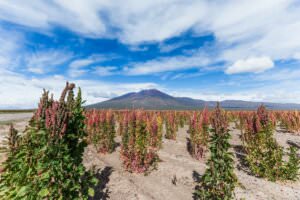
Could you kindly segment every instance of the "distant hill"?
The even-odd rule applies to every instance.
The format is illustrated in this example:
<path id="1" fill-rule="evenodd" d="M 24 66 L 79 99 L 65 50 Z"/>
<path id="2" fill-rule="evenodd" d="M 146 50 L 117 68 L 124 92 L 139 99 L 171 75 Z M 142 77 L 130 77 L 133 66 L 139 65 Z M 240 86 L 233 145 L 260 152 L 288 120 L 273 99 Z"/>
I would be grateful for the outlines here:
<path id="1" fill-rule="evenodd" d="M 155 89 L 148 90 L 143 90 L 139 92 L 128 93 L 124 95 L 102 102 L 86 106 L 89 109 L 95 108 L 98 109 L 132 109 L 139 108 L 155 110 L 162 110 L 171 109 L 182 110 L 201 109 L 204 107 L 212 108 L 216 106 L 217 101 L 208 101 L 200 100 L 184 97 L 174 97 Z M 226 100 L 220 102 L 222 107 L 226 109 L 233 109 L 237 110 L 240 109 L 245 110 L 250 110 L 255 109 L 263 103 L 268 109 L 279 110 L 283 110 L 300 109 L 300 104 L 288 104 L 280 103 L 260 102 L 256 102 L 236 100 Z"/>

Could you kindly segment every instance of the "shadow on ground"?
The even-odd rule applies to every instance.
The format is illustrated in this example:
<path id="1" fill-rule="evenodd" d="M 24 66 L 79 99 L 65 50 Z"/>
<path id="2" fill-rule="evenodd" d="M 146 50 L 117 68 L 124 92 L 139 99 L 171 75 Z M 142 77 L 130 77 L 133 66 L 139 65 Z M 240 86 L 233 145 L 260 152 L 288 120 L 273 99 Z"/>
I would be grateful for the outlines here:
<path id="1" fill-rule="evenodd" d="M 298 142 L 296 142 L 289 140 L 288 139 L 287 144 L 289 144 L 291 146 L 295 147 L 299 149 L 300 149 L 300 143 Z"/>
<path id="2" fill-rule="evenodd" d="M 233 148 L 236 156 L 238 160 L 237 169 L 240 170 L 244 171 L 245 173 L 249 175 L 253 175 L 249 169 L 249 166 L 246 160 L 246 153 L 242 145 L 233 145 Z"/>
<path id="3" fill-rule="evenodd" d="M 200 185 L 201 180 L 201 176 L 202 177 L 198 172 L 194 170 L 192 175 L 193 177 L 193 179 L 196 184 L 195 188 L 194 189 L 193 198 L 194 200 L 198 200 L 199 198 L 197 194 L 196 195 L 196 190 L 197 192 L 200 188 L 199 183 Z"/>
<path id="4" fill-rule="evenodd" d="M 94 197 L 90 197 L 89 200 L 104 200 L 109 199 L 109 196 L 110 192 L 106 186 L 110 179 L 109 178 L 112 172 L 113 172 L 112 167 L 106 167 L 99 173 L 95 174 L 95 179 L 96 177 L 99 181 L 98 186 L 97 184 L 94 188 L 95 193 Z"/>
<path id="5" fill-rule="evenodd" d="M 190 155 L 192 156 L 192 146 L 190 138 L 187 137 L 186 139 L 187 141 L 186 145 L 187 144 L 186 148 Z"/>

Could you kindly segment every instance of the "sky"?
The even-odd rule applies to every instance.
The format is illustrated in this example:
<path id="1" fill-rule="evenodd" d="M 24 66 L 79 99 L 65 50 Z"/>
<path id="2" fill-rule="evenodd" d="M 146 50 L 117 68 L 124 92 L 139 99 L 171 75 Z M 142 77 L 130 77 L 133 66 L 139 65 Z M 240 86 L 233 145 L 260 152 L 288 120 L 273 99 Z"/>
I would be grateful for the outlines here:
<path id="1" fill-rule="evenodd" d="M 36 108 L 43 88 L 51 91 L 57 99 L 67 80 L 73 82 L 83 90 L 83 97 L 87 104 L 103 101 L 130 92 L 155 88 L 172 95 L 207 100 L 223 100 L 228 99 L 290 103 L 300 103 L 300 3 L 296 0 L 147 0 L 72 0 L 42 0 L 0 0 L 0 109 L 17 108 Z"/>

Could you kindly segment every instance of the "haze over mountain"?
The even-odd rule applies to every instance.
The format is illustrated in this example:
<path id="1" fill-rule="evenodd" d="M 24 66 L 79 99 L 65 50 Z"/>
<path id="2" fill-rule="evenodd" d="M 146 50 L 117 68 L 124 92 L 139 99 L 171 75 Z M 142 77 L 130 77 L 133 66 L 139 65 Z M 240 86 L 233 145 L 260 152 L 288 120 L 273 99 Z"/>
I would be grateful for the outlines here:
<path id="1" fill-rule="evenodd" d="M 149 90 L 144 90 L 137 92 L 128 93 L 124 95 L 102 102 L 94 104 L 87 106 L 88 109 L 96 108 L 97 109 L 128 109 L 139 108 L 155 110 L 156 109 L 175 109 L 179 110 L 200 109 L 204 107 L 212 108 L 216 106 L 217 101 L 207 101 L 189 98 L 187 97 L 174 97 L 155 89 L 151 89 Z M 220 102 L 222 107 L 226 109 L 255 109 L 263 103 L 268 109 L 280 110 L 278 109 L 289 109 L 287 110 L 296 109 L 300 109 L 300 104 L 280 103 L 260 102 L 256 102 L 236 100 L 225 100 Z"/>

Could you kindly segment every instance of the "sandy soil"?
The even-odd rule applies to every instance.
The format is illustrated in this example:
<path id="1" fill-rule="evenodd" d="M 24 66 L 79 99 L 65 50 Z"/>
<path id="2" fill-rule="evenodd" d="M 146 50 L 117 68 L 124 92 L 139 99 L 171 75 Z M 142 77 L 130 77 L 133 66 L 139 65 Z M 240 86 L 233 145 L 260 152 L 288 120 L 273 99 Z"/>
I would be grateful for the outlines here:
<path id="1" fill-rule="evenodd" d="M 24 131 L 25 128 L 27 124 L 31 117 L 32 117 L 33 113 L 18 113 L 14 114 L 8 113 L 10 114 L 0 114 L 0 145 L 1 147 L 1 142 L 6 136 L 9 130 L 9 124 L 12 123 L 13 123 L 14 127 L 15 128 L 20 132 Z"/>
<path id="2" fill-rule="evenodd" d="M 12 123 L 13 123 L 14 127 L 20 132 L 24 131 L 25 128 L 28 122 L 32 116 L 34 114 L 30 113 L 26 113 L 6 114 L 1 113 L 0 116 L 0 147 L 4 146 L 3 145 L 3 142 L 9 130 L 9 124 Z M 1 154 L 0 152 L 0 163 L 3 162 L 3 161 L 5 158 L 4 154 Z"/>
<path id="3" fill-rule="evenodd" d="M 22 120 L 26 120 L 31 118 L 33 114 L 34 113 L 15 113 L 17 114 L 11 113 L 0 113 L 0 122 L 15 121 Z"/>
<path id="4" fill-rule="evenodd" d="M 158 164 L 158 168 L 145 177 L 143 174 L 134 174 L 127 172 L 122 168 L 122 164 L 119 158 L 120 147 L 117 147 L 115 151 L 111 154 L 98 154 L 92 146 L 88 146 L 85 152 L 84 161 L 87 168 L 94 168 L 99 169 L 99 178 L 101 178 L 101 184 L 97 186 L 95 199 L 130 200 L 146 200 L 150 199 L 161 200 L 185 200 L 193 198 L 194 188 L 205 170 L 205 160 L 199 161 L 192 158 L 187 151 L 186 146 L 188 135 L 186 131 L 187 127 L 179 130 L 177 137 L 177 141 L 163 139 L 163 147 L 159 152 L 159 156 L 161 160 Z M 235 191 L 235 199 L 259 200 L 278 199 L 300 200 L 300 181 L 294 182 L 280 182 L 274 183 L 263 179 L 248 175 L 247 170 L 243 168 L 239 161 L 238 157 L 236 157 L 236 172 L 239 181 L 242 187 L 237 187 Z M 288 147 L 287 141 L 289 140 L 300 143 L 300 136 L 294 135 L 288 133 L 276 132 L 275 137 L 281 146 Z M 239 147 L 241 144 L 239 131 L 231 127 L 231 131 L 232 136 L 231 143 L 233 146 L 232 151 L 239 152 Z M 23 130 L 29 118 L 16 121 L 16 128 Z M 8 129 L 8 125 L 0 125 L 0 141 L 2 136 Z M 120 142 L 120 138 L 117 138 L 117 142 Z"/>

